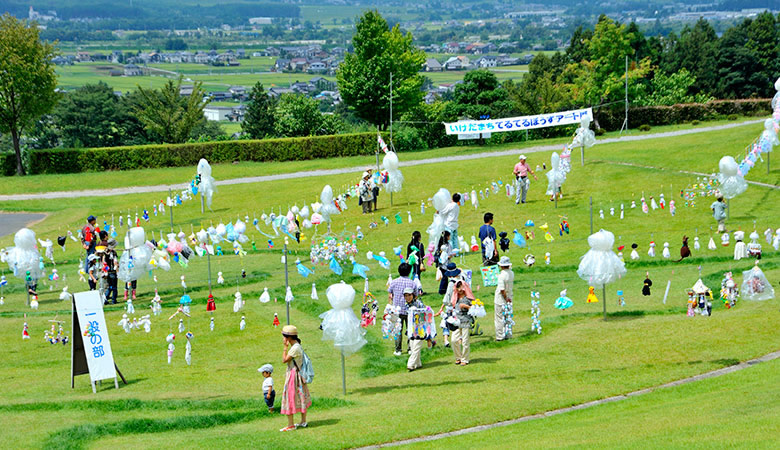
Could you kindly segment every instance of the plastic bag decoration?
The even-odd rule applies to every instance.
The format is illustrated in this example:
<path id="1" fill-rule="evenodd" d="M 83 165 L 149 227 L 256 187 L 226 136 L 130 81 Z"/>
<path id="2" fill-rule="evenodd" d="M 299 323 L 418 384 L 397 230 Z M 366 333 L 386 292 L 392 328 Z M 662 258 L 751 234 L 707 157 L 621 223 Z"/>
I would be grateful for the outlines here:
<path id="1" fill-rule="evenodd" d="M 590 128 L 592 120 L 590 116 L 586 116 L 582 118 L 580 127 L 576 130 L 575 135 L 569 147 L 583 147 L 587 148 L 591 147 L 596 143 L 595 134 Z"/>
<path id="2" fill-rule="evenodd" d="M 200 178 L 200 189 L 205 198 L 206 206 L 211 210 L 212 198 L 214 193 L 216 193 L 216 186 L 214 178 L 212 176 L 212 171 L 207 159 L 200 159 L 197 168 L 197 173 Z"/>
<path id="3" fill-rule="evenodd" d="M 758 262 L 754 267 L 749 270 L 743 272 L 743 282 L 739 291 L 741 298 L 748 300 L 759 301 L 773 299 L 775 295 L 773 288 L 763 272 L 758 266 Z"/>
<path id="4" fill-rule="evenodd" d="M 316 209 L 314 204 L 311 209 L 320 210 L 318 211 L 322 218 L 322 223 L 330 224 L 332 220 L 330 216 L 340 214 L 339 209 L 335 205 L 333 191 L 330 185 L 326 185 L 321 192 L 320 198 L 321 206 Z M 314 219 L 312 219 L 312 223 L 314 223 Z"/>
<path id="5" fill-rule="evenodd" d="M 347 356 L 356 352 L 366 344 L 364 336 L 366 331 L 360 325 L 360 321 L 351 307 L 355 297 L 355 291 L 353 287 L 342 282 L 328 287 L 325 292 L 332 309 L 320 315 L 322 320 L 323 340 L 332 340 L 335 347 Z"/>
<path id="6" fill-rule="evenodd" d="M 560 164 L 561 160 L 557 152 L 553 152 L 551 158 L 551 170 L 547 172 L 548 184 L 546 195 L 553 195 L 558 193 L 558 189 L 562 186 L 566 178 L 566 172 L 562 168 Z"/>
<path id="7" fill-rule="evenodd" d="M 41 265 L 41 260 L 39 252 L 36 246 L 36 235 L 30 228 L 21 228 L 14 236 L 14 242 L 15 246 L 6 248 L 4 257 L 10 269 L 16 277 L 24 279 L 28 270 L 30 273 L 30 277 L 34 280 L 41 279 L 44 275 Z"/>
<path id="8" fill-rule="evenodd" d="M 611 250 L 614 243 L 614 237 L 613 233 L 602 229 L 588 237 L 588 243 L 591 248 L 581 259 L 577 272 L 578 276 L 592 286 L 601 287 L 607 284 L 615 281 L 626 274 L 626 269 L 623 261 Z"/>
<path id="9" fill-rule="evenodd" d="M 748 188 L 747 183 L 739 172 L 739 167 L 733 156 L 724 156 L 719 162 L 720 173 L 718 175 L 718 180 L 720 184 L 719 189 L 724 198 L 729 199 L 733 198 L 742 193 Z"/>
<path id="10" fill-rule="evenodd" d="M 432 201 L 435 210 L 437 211 L 434 215 L 433 222 L 426 230 L 429 236 L 428 247 L 428 254 L 432 257 L 433 254 L 441 234 L 444 230 L 444 220 L 438 212 L 445 208 L 451 200 L 451 194 L 446 188 L 440 188 L 438 192 L 433 196 Z"/>
<path id="11" fill-rule="evenodd" d="M 399 167 L 399 161 L 397 155 L 394 151 L 388 151 L 383 158 L 383 168 L 387 171 L 388 179 L 384 186 L 387 192 L 400 192 L 401 190 L 404 179 Z"/>
<path id="12" fill-rule="evenodd" d="M 129 282 L 137 280 L 145 273 L 149 271 L 152 267 L 149 263 L 152 257 L 154 248 L 150 244 L 146 242 L 144 229 L 141 227 L 135 227 L 128 230 L 124 240 L 125 250 L 120 258 L 117 275 L 122 281 Z"/>

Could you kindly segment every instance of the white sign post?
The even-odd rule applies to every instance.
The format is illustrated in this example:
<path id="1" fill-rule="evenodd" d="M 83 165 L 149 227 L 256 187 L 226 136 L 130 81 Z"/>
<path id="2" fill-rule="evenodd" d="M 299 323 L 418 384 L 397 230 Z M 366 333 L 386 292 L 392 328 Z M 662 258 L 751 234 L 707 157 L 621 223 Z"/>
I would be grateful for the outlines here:
<path id="1" fill-rule="evenodd" d="M 97 392 L 94 382 L 113 378 L 118 390 L 117 372 L 112 353 L 107 327 L 103 310 L 103 302 L 98 291 L 88 291 L 74 294 L 73 309 L 73 329 L 74 337 L 72 347 L 72 388 L 75 375 L 89 373 L 93 393 Z"/>

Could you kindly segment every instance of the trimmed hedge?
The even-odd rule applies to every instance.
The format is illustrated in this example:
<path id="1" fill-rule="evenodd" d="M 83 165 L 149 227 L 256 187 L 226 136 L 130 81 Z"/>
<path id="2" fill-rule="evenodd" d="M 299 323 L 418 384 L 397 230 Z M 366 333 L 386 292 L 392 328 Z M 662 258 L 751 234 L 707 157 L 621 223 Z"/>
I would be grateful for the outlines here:
<path id="1" fill-rule="evenodd" d="M 374 155 L 377 148 L 376 133 L 359 133 L 353 134 L 258 140 L 238 140 L 180 144 L 169 144 L 100 148 L 32 150 L 28 174 L 39 174 L 93 172 L 111 170 L 127 170 L 143 168 L 175 167 L 196 165 L 201 158 L 205 158 L 211 163 L 221 163 L 237 161 L 285 161 L 365 155 Z"/>
<path id="2" fill-rule="evenodd" d="M 655 126 L 687 123 L 695 120 L 702 121 L 726 117 L 730 115 L 751 116 L 770 115 L 771 111 L 770 99 L 746 99 L 744 100 L 717 100 L 702 104 L 681 104 L 670 106 L 658 106 L 629 108 L 629 124 L 632 128 L 639 124 L 645 124 Z M 624 116 L 624 110 L 602 109 L 596 113 L 599 125 L 609 131 L 619 130 L 623 124 Z"/>
<path id="3" fill-rule="evenodd" d="M 4 152 L 0 154 L 0 175 L 5 176 L 12 176 L 16 174 L 16 157 L 14 152 Z"/>

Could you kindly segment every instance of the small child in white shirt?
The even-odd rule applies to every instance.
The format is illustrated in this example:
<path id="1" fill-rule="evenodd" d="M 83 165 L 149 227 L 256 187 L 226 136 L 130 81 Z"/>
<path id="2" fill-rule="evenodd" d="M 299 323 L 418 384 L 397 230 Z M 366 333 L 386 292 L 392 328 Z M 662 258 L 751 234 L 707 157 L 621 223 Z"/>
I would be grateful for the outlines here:
<path id="1" fill-rule="evenodd" d="M 273 412 L 273 408 L 275 399 L 275 392 L 273 383 L 273 379 L 271 375 L 273 371 L 273 366 L 270 364 L 266 364 L 257 370 L 264 376 L 264 380 L 262 386 L 263 397 L 269 409 L 269 412 Z"/>

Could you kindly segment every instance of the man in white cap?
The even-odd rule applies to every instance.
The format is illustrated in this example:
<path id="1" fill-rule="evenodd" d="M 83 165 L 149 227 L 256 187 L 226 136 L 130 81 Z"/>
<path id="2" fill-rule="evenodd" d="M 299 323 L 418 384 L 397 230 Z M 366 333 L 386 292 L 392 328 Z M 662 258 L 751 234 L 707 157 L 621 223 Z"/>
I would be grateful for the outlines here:
<path id="1" fill-rule="evenodd" d="M 516 178 L 516 204 L 522 203 L 526 203 L 526 195 L 529 185 L 528 174 L 531 174 L 535 180 L 538 180 L 534 172 L 526 162 L 526 155 L 519 155 L 519 162 L 514 166 L 513 173 Z"/>
<path id="2" fill-rule="evenodd" d="M 372 209 L 374 197 L 372 188 L 372 184 L 370 179 L 370 175 L 368 172 L 364 172 L 361 179 L 358 190 L 359 194 L 360 202 L 362 206 L 362 210 L 364 214 L 372 212 Z"/>
<path id="3" fill-rule="evenodd" d="M 509 256 L 502 256 L 499 261 L 498 265 L 500 269 L 494 299 L 494 321 L 496 337 L 496 341 L 501 341 L 505 339 L 505 318 L 503 313 L 505 304 L 512 303 L 514 274 L 511 269 L 511 262 Z"/>

